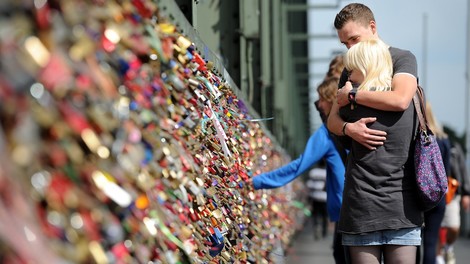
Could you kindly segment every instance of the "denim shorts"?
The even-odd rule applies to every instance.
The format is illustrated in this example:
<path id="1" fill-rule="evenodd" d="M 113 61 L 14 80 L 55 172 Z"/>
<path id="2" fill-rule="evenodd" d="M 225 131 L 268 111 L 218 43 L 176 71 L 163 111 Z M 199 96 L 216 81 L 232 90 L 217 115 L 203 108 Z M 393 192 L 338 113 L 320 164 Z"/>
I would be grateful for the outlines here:
<path id="1" fill-rule="evenodd" d="M 395 230 L 384 230 L 380 231 L 361 234 L 347 234 L 343 233 L 342 237 L 342 241 L 343 245 L 348 246 L 364 246 L 387 245 L 400 245 L 421 246 L 421 227 L 416 227 L 414 228 L 406 228 Z"/>

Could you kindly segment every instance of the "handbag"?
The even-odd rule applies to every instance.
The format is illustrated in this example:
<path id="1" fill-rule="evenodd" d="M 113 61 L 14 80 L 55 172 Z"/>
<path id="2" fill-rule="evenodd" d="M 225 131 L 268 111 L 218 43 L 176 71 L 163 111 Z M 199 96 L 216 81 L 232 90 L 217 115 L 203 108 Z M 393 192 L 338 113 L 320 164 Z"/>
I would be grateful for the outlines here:
<path id="1" fill-rule="evenodd" d="M 419 85 L 417 91 L 413 98 L 415 108 L 419 121 L 419 127 L 415 141 L 414 160 L 416 179 L 418 194 L 423 210 L 427 211 L 435 207 L 446 195 L 448 184 L 447 177 L 441 155 L 440 150 L 435 137 L 430 129 L 429 129 L 424 109 L 424 94 L 422 89 Z"/>

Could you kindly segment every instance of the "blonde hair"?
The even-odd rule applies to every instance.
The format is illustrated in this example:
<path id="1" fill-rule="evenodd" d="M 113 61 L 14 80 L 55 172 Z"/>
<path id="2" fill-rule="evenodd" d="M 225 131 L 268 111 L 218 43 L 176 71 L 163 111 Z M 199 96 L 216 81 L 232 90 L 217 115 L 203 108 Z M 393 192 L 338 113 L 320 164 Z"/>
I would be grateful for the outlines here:
<path id="1" fill-rule="evenodd" d="M 391 90 L 391 82 L 393 74 L 393 65 L 391 55 L 387 45 L 379 39 L 368 39 L 370 40 L 361 41 L 350 48 L 345 55 L 344 60 L 344 65 L 348 71 L 354 70 L 358 70 L 364 75 L 364 80 L 357 89 L 360 90 L 364 90 L 387 91 Z"/>
<path id="2" fill-rule="evenodd" d="M 439 122 L 438 123 L 437 119 L 433 113 L 431 105 L 429 102 L 426 102 L 426 120 L 427 118 L 429 128 L 434 134 L 437 138 L 447 138 L 447 134 L 444 132 L 443 128 Z"/>

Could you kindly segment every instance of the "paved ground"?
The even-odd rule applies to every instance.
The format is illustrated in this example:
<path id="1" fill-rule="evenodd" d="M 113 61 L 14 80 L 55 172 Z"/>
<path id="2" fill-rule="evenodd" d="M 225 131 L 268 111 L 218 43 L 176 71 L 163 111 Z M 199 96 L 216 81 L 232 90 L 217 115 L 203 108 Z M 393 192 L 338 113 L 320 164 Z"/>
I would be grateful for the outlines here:
<path id="1" fill-rule="evenodd" d="M 284 262 L 288 264 L 335 264 L 332 255 L 332 251 L 331 247 L 332 243 L 332 228 L 330 231 L 328 236 L 322 240 L 315 240 L 313 234 L 310 222 L 307 222 L 303 230 L 296 235 L 290 248 L 285 253 L 286 257 Z M 460 237 L 455 246 L 455 249 L 457 264 L 465 264 L 470 263 L 470 239 L 468 238 Z"/>

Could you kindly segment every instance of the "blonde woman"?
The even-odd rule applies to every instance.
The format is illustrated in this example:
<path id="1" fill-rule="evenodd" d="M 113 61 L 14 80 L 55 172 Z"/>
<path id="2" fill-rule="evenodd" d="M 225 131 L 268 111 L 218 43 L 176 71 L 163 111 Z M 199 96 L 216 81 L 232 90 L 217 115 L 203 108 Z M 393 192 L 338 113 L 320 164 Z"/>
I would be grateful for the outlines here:
<path id="1" fill-rule="evenodd" d="M 370 39 L 352 47 L 350 49 L 346 54 L 343 63 L 350 74 L 348 79 L 353 82 L 353 86 L 356 85 L 358 90 L 381 91 L 391 91 L 391 83 L 393 71 L 393 67 L 391 55 L 386 44 L 381 39 Z"/>
<path id="2" fill-rule="evenodd" d="M 352 263 L 381 263 L 383 255 L 385 263 L 415 263 L 417 248 L 421 243 L 421 226 L 423 221 L 422 214 L 416 195 L 416 187 L 413 166 L 408 165 L 414 161 L 410 154 L 413 148 L 413 141 L 416 130 L 415 109 L 411 103 L 405 111 L 383 111 L 358 104 L 351 98 L 351 104 L 343 107 L 333 106 L 339 108 L 339 115 L 345 121 L 343 125 L 343 135 L 346 135 L 346 125 L 366 117 L 375 117 L 376 121 L 368 124 L 369 128 L 386 132 L 387 136 L 383 144 L 371 149 L 354 140 L 351 141 L 346 170 L 344 192 L 339 224 L 339 229 L 343 234 L 343 245 L 348 247 Z M 359 42 L 350 48 L 344 58 L 344 64 L 349 74 L 349 81 L 353 84 L 354 92 L 363 90 L 381 92 L 390 91 L 393 72 L 392 58 L 389 47 L 377 37 Z"/>

